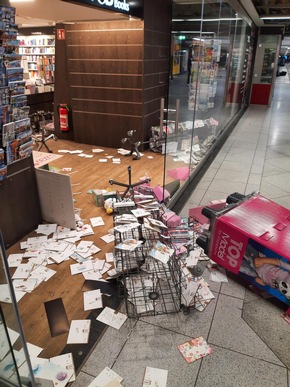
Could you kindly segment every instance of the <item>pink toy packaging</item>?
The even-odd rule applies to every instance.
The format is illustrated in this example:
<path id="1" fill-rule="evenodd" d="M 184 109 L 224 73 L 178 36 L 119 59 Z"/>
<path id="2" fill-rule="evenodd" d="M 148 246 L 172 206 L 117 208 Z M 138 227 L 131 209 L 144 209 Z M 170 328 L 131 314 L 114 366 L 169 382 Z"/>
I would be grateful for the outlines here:
<path id="1" fill-rule="evenodd" d="M 287 313 L 290 313 L 290 210 L 258 194 L 253 194 L 246 196 L 236 193 L 228 197 L 227 204 L 224 208 L 217 210 L 205 206 L 202 211 L 203 215 L 210 219 L 210 228 L 197 238 L 197 242 L 211 259 L 228 270 L 240 276 L 255 286 L 277 298 L 289 306 Z"/>

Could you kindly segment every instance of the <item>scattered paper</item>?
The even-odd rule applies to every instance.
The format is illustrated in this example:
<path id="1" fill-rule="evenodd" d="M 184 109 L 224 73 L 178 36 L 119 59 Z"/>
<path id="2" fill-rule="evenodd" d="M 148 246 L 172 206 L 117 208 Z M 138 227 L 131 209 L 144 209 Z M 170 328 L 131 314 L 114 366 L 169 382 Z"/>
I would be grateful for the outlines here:
<path id="1" fill-rule="evenodd" d="M 14 349 L 13 348 L 14 360 L 12 356 L 6 356 L 0 363 L 0 369 L 1 379 L 6 381 L 10 379 L 14 373 L 15 369 L 14 358 L 16 363 L 17 368 L 21 366 L 25 361 L 25 357 L 24 353 L 21 352 Z"/>
<path id="2" fill-rule="evenodd" d="M 71 323 L 67 341 L 67 344 L 79 344 L 83 343 L 84 344 L 88 343 L 89 336 L 90 330 L 91 320 L 72 320 Z"/>
<path id="3" fill-rule="evenodd" d="M 27 243 L 30 245 L 34 245 L 39 243 L 46 242 L 47 240 L 47 236 L 41 236 L 37 237 L 31 237 L 27 239 Z"/>
<path id="4" fill-rule="evenodd" d="M 40 224 L 35 232 L 43 234 L 48 236 L 49 235 L 55 232 L 56 232 L 57 224 Z"/>
<path id="5" fill-rule="evenodd" d="M 227 279 L 226 271 L 224 268 L 220 267 L 213 267 L 209 269 L 208 269 L 210 273 L 209 278 L 209 280 L 216 282 L 220 282 L 218 283 L 224 282 L 228 282 L 228 277 Z"/>
<path id="6" fill-rule="evenodd" d="M 52 363 L 62 367 L 64 369 L 65 369 L 71 373 L 71 370 L 73 373 L 70 379 L 69 378 L 69 382 L 71 382 L 75 381 L 76 377 L 75 372 L 75 368 L 72 353 L 67 353 L 65 354 L 50 358 L 49 361 Z"/>
<path id="7" fill-rule="evenodd" d="M 7 303 L 12 303 L 9 287 L 7 284 L 0 284 L 0 302 Z M 26 294 L 26 292 L 20 291 L 16 291 L 13 293 L 15 293 L 16 301 L 19 302 L 23 296 L 24 297 Z M 0 349 L 1 351 L 1 347 L 0 345 Z"/>
<path id="8" fill-rule="evenodd" d="M 70 265 L 70 270 L 72 275 L 74 275 L 82 273 L 86 271 L 94 270 L 93 269 L 93 263 L 91 260 L 76 264 L 74 264 Z"/>
<path id="9" fill-rule="evenodd" d="M 100 153 L 105 151 L 103 149 L 95 148 L 97 149 L 92 149 L 92 152 L 95 153 Z"/>
<path id="10" fill-rule="evenodd" d="M 100 269 L 100 272 L 102 275 L 108 271 L 111 267 L 111 264 L 106 262 L 103 267 L 101 271 Z"/>
<path id="11" fill-rule="evenodd" d="M 18 267 L 21 262 L 23 258 L 23 254 L 10 254 L 7 259 L 8 265 L 10 268 L 14 267 Z"/>
<path id="12" fill-rule="evenodd" d="M 37 279 L 32 279 L 34 278 L 28 279 L 30 278 L 26 279 L 28 280 L 16 279 L 13 281 L 13 285 L 14 289 L 18 291 L 22 291 L 30 293 L 36 287 L 37 283 Z"/>
<path id="13" fill-rule="evenodd" d="M 81 234 L 82 237 L 92 235 L 94 234 L 94 232 L 91 226 L 87 224 L 83 226 L 79 229 L 78 230 Z"/>
<path id="14" fill-rule="evenodd" d="M 191 363 L 195 361 L 212 353 L 213 353 L 213 349 L 208 345 L 204 338 L 200 336 L 200 337 L 188 341 L 183 344 L 179 345 L 178 348 L 184 358 L 187 362 L 187 363 Z"/>
<path id="15" fill-rule="evenodd" d="M 100 270 L 102 270 L 104 266 L 105 262 L 106 261 L 102 260 L 97 259 L 93 261 L 93 267 L 95 271 Z"/>
<path id="16" fill-rule="evenodd" d="M 78 245 L 75 251 L 79 253 L 84 253 L 88 252 L 89 248 L 93 245 L 93 241 L 81 241 Z"/>
<path id="17" fill-rule="evenodd" d="M 12 279 L 27 279 L 29 276 L 33 268 L 33 263 L 29 262 L 28 263 L 24 263 L 19 265 L 16 269 L 12 277 Z"/>
<path id="18" fill-rule="evenodd" d="M 105 225 L 105 224 L 101 216 L 97 217 L 90 218 L 90 220 L 92 227 L 96 227 Z"/>
<path id="19" fill-rule="evenodd" d="M 168 371 L 163 369 L 148 367 L 146 367 L 143 383 L 142 387 L 146 387 L 150 386 L 152 387 L 156 386 L 161 387 L 166 387 L 167 383 Z"/>
<path id="20" fill-rule="evenodd" d="M 56 241 L 50 240 L 43 244 L 43 248 L 46 250 L 48 250 L 60 252 L 64 251 L 67 248 L 68 244 L 67 242 L 61 241 Z"/>
<path id="21" fill-rule="evenodd" d="M 105 256 L 106 262 L 114 262 L 114 256 L 112 252 L 108 253 L 106 253 Z"/>
<path id="22" fill-rule="evenodd" d="M 33 357 L 37 357 L 43 350 L 44 349 L 40 347 L 30 343 L 27 343 L 27 348 L 30 356 Z"/>
<path id="23" fill-rule="evenodd" d="M 102 278 L 102 274 L 98 271 L 85 271 L 87 272 L 83 272 L 82 274 L 85 280 L 94 280 L 94 281 L 98 280 Z"/>
<path id="24" fill-rule="evenodd" d="M 105 235 L 101 237 L 100 237 L 104 242 L 109 243 L 113 242 L 115 239 L 114 235 L 110 234 L 107 234 Z"/>
<path id="25" fill-rule="evenodd" d="M 100 314 L 96 319 L 99 321 L 112 327 L 119 330 L 124 323 L 126 321 L 127 317 L 126 315 L 122 313 L 118 313 L 114 310 L 108 307 L 106 307 Z"/>
<path id="26" fill-rule="evenodd" d="M 131 210 L 132 214 L 138 218 L 138 217 L 142 217 L 151 215 L 151 213 L 143 209 L 139 209 L 141 208 L 137 209 Z"/>
<path id="27" fill-rule="evenodd" d="M 2 361 L 10 349 L 9 343 L 7 339 L 5 328 L 3 324 L 0 324 L 0 361 Z M 8 327 L 8 331 L 11 344 L 13 346 L 15 342 L 16 342 L 20 335 L 19 333 L 9 328 Z"/>
<path id="28" fill-rule="evenodd" d="M 48 380 L 52 381 L 53 385 L 59 387 L 65 387 L 70 380 L 74 373 L 74 369 L 67 369 L 49 361 L 44 362 L 46 363 L 41 364 L 36 368 L 34 367 L 33 371 L 37 384 L 43 386 L 43 385 L 47 386 L 46 381 Z"/>
<path id="29" fill-rule="evenodd" d="M 95 290 L 89 291 L 83 293 L 84 301 L 84 309 L 85 311 L 95 309 L 103 308 L 102 295 L 100 289 Z"/>
<path id="30" fill-rule="evenodd" d="M 143 242 L 142 240 L 131 239 L 127 239 L 122 242 L 116 245 L 115 248 L 118 249 L 128 251 L 132 251 L 136 249 L 137 247 L 141 246 Z"/>
<path id="31" fill-rule="evenodd" d="M 173 254 L 174 253 L 174 249 L 172 249 L 167 246 L 159 241 L 158 241 L 153 248 L 153 249 L 150 250 L 149 255 L 154 258 L 158 260 L 164 264 L 166 264 L 170 258 Z"/>
<path id="32" fill-rule="evenodd" d="M 80 154 L 84 151 L 82 150 L 72 150 L 74 151 L 69 151 L 70 154 Z"/>
<path id="33" fill-rule="evenodd" d="M 120 382 L 121 383 L 123 380 L 123 378 L 121 377 L 116 373 L 108 367 L 106 367 L 91 383 L 88 387 L 107 387 L 111 381 L 112 382 L 116 381 L 120 384 L 115 385 L 117 387 L 121 386 Z M 111 387 L 115 386 L 110 384 Z"/>
<path id="34" fill-rule="evenodd" d="M 88 252 L 90 255 L 94 255 L 101 251 L 101 249 L 95 245 L 94 244 L 89 248 Z"/>
<path id="35" fill-rule="evenodd" d="M 196 266 L 199 260 L 201 252 L 201 250 L 194 250 L 190 251 L 188 258 L 187 256 L 185 262 L 187 267 L 192 267 Z"/>
<path id="36" fill-rule="evenodd" d="M 49 280 L 52 276 L 56 274 L 56 271 L 46 267 L 42 266 L 38 266 L 36 269 L 31 272 L 30 277 L 32 278 L 36 278 L 37 280 L 41 279 L 45 281 L 45 282 Z"/>
<path id="37" fill-rule="evenodd" d="M 121 233 L 127 232 L 138 227 L 140 227 L 140 223 L 136 222 L 133 223 L 126 224 L 122 224 L 114 227 L 114 230 Z"/>

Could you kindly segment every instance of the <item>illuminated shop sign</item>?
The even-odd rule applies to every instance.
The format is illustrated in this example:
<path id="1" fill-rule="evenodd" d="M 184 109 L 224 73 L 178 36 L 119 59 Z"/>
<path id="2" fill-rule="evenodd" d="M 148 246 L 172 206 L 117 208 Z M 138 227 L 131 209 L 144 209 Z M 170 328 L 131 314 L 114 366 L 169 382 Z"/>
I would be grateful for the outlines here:
<path id="1" fill-rule="evenodd" d="M 123 13 L 141 18 L 143 17 L 143 0 L 133 0 L 135 1 L 129 0 L 62 0 L 71 3 L 88 6 L 101 8 L 115 12 Z"/>

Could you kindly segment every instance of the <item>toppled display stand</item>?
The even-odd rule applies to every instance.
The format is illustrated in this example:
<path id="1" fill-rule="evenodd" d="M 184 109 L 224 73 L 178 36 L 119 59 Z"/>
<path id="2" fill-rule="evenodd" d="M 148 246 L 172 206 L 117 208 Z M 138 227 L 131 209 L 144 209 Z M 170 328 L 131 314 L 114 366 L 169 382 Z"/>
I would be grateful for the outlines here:
<path id="1" fill-rule="evenodd" d="M 235 192 L 227 198 L 227 205 L 219 210 L 215 210 L 209 207 L 204 207 L 201 213 L 210 219 L 210 229 L 197 239 L 197 243 L 202 247 L 207 255 L 215 262 L 245 279 L 256 287 L 270 294 L 286 304 L 288 308 L 286 313 L 290 315 L 290 210 L 258 194 L 254 193 L 246 196 Z"/>
<path id="2" fill-rule="evenodd" d="M 131 317 L 136 317 L 142 315 L 154 315 L 174 313 L 181 310 L 181 276 L 180 269 L 178 266 L 178 261 L 174 258 L 170 260 L 165 264 L 147 256 L 143 265 L 133 275 L 126 274 L 123 276 L 124 286 L 127 290 L 126 303 L 127 316 Z"/>
<path id="3" fill-rule="evenodd" d="M 149 177 L 145 179 L 135 183 L 132 183 L 131 172 L 131 166 L 128 166 L 128 184 L 116 181 L 112 179 L 108 180 L 111 185 L 117 185 L 126 188 L 125 192 L 123 193 L 122 198 L 125 198 L 128 193 L 133 199 L 134 197 L 134 188 L 143 184 L 151 182 L 150 181 Z"/>
<path id="4" fill-rule="evenodd" d="M 118 277 L 121 284 L 121 289 L 125 289 L 125 300 L 126 310 L 128 317 L 133 317 L 173 313 L 181 310 L 181 270 L 179 260 L 177 260 L 174 253 L 165 264 L 152 257 L 149 254 L 159 240 L 160 236 L 157 232 L 145 228 L 143 224 L 139 224 L 137 227 L 128 231 L 120 232 L 115 230 L 115 239 L 114 262 Z M 123 250 L 127 248 L 133 250 Z M 137 247 L 133 247 L 135 243 Z"/>

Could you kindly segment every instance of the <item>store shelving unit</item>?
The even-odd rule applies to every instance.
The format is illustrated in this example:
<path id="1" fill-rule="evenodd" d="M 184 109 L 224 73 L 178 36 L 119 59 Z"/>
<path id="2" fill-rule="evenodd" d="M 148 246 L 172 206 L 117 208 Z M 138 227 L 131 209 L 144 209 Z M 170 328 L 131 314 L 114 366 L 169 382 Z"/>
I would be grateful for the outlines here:
<path id="1" fill-rule="evenodd" d="M 44 84 L 54 82 L 55 56 L 55 40 L 53 35 L 36 37 L 26 36 L 19 36 L 18 38 L 20 42 L 19 48 L 19 52 L 22 56 L 22 64 L 24 71 L 25 78 L 32 79 L 41 79 Z"/>

